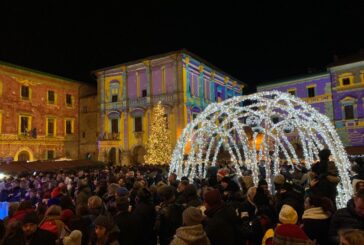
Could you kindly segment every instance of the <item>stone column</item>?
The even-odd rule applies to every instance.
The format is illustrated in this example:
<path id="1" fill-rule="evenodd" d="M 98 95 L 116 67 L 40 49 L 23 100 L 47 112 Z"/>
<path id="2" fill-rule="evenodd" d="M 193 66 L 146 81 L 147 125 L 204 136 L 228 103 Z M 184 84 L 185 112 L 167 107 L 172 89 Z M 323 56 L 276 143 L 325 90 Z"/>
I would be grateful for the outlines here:
<path id="1" fill-rule="evenodd" d="M 103 139 L 104 135 L 105 121 L 105 72 L 102 72 L 104 73 L 98 75 L 98 82 L 99 96 L 100 114 L 100 130 L 99 139 Z"/>

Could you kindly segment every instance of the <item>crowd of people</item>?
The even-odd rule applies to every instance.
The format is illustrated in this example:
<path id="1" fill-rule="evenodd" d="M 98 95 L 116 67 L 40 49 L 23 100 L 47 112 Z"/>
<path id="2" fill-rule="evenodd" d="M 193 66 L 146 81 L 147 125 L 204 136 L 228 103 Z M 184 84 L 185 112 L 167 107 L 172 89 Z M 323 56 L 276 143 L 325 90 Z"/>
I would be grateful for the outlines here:
<path id="1" fill-rule="evenodd" d="M 0 183 L 0 201 L 9 203 L 8 216 L 0 222 L 0 244 L 9 245 L 94 244 L 129 245 L 172 245 L 189 244 L 193 245 L 278 244 L 364 244 L 364 162 L 358 158 L 353 165 L 354 175 L 352 181 L 354 194 L 345 208 L 336 209 L 336 186 L 341 182 L 334 163 L 329 160 L 330 151 L 322 150 L 319 155 L 321 160 L 307 169 L 300 163 L 293 165 L 281 164 L 281 173 L 271 177 L 274 187 L 269 189 L 263 167 L 259 167 L 260 171 L 260 181 L 255 185 L 249 170 L 243 169 L 243 176 L 238 176 L 229 165 L 214 166 L 208 167 L 207 176 L 203 179 L 197 178 L 192 181 L 186 176 L 178 179 L 175 173 L 168 174 L 168 165 L 162 166 L 148 165 L 140 166 L 110 167 L 100 170 L 87 170 L 76 172 L 41 173 L 5 178 Z"/>

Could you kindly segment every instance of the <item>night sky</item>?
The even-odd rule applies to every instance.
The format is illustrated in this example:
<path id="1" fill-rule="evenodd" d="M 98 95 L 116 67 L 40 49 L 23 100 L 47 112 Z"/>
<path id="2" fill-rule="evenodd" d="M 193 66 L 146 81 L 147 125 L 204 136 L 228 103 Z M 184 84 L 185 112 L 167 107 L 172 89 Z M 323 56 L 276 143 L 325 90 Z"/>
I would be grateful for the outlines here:
<path id="1" fill-rule="evenodd" d="M 179 1 L 175 0 L 163 1 L 101 1 L 97 4 L 90 1 L 63 1 L 49 0 L 42 4 L 37 1 L 26 1 L 22 3 L 15 1 L 2 1 L 0 8 L 0 60 L 90 83 L 95 82 L 89 73 L 93 70 L 161 53 L 185 48 L 203 58 L 233 76 L 250 85 L 250 90 L 254 89 L 255 84 L 307 73 L 308 69 L 319 71 L 324 70 L 328 64 L 332 62 L 334 53 L 340 57 L 359 52 L 360 48 L 364 48 L 364 1 L 352 1 L 348 0 L 328 1 L 311 0 L 301 1 L 227 1 L 207 1 L 203 4 L 199 1 Z"/>

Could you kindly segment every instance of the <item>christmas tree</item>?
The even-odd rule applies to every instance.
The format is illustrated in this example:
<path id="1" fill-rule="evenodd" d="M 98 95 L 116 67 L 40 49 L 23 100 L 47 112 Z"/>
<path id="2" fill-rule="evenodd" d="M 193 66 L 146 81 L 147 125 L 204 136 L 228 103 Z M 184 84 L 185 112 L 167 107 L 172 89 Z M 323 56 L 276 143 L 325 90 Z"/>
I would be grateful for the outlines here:
<path id="1" fill-rule="evenodd" d="M 163 107 L 160 102 L 152 109 L 151 126 L 151 133 L 148 140 L 147 145 L 147 153 L 145 157 L 146 163 L 151 164 L 162 164 L 169 163 L 171 158 L 171 153 L 172 149 L 170 141 L 169 134 L 167 130 L 167 119 L 165 116 L 165 112 Z"/>

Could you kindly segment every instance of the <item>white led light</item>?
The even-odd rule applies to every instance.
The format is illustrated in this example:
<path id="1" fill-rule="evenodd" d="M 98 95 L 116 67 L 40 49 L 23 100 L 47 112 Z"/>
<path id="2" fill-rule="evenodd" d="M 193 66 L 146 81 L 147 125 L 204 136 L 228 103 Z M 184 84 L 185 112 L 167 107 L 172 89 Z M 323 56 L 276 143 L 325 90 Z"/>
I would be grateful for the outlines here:
<path id="1" fill-rule="evenodd" d="M 300 99 L 289 94 L 276 91 L 267 91 L 245 96 L 234 97 L 219 103 L 212 103 L 190 123 L 186 126 L 177 143 L 172 156 L 170 172 L 176 172 L 179 178 L 187 175 L 190 168 L 189 179 L 204 177 L 209 165 L 216 165 L 218 153 L 221 147 L 231 155 L 231 160 L 239 175 L 242 164 L 251 170 L 254 183 L 258 183 L 259 170 L 257 164 L 259 160 L 265 160 L 268 186 L 271 186 L 271 177 L 279 171 L 280 156 L 284 156 L 289 164 L 297 163 L 303 160 L 307 168 L 318 159 L 318 152 L 326 147 L 331 150 L 333 159 L 339 171 L 341 182 L 338 186 L 337 207 L 345 207 L 353 192 L 348 172 L 350 168 L 350 162 L 338 135 L 329 118 L 321 114 L 308 104 Z M 295 143 L 299 143 L 302 149 L 302 157 L 299 158 L 295 148 Z M 187 161 L 184 161 L 184 154 L 188 154 Z M 274 163 L 273 172 L 269 166 Z M 187 150 L 187 145 L 191 147 Z"/>

